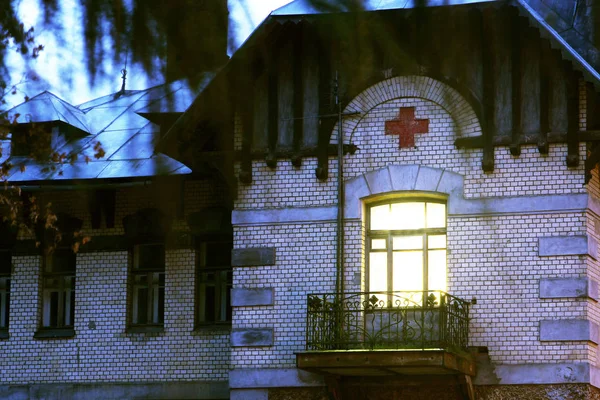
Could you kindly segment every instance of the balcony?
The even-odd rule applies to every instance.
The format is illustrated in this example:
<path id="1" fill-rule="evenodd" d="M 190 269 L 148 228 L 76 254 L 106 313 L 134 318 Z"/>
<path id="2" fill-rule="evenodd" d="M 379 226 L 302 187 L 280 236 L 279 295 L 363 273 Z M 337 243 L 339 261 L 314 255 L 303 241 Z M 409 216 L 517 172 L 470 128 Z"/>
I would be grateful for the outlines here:
<path id="1" fill-rule="evenodd" d="M 297 354 L 297 368 L 328 375 L 351 376 L 457 374 L 475 376 L 475 361 L 468 350 L 469 318 L 469 303 L 442 291 L 417 291 L 412 292 L 368 292 L 337 294 L 309 294 L 307 301 L 306 351 Z"/>

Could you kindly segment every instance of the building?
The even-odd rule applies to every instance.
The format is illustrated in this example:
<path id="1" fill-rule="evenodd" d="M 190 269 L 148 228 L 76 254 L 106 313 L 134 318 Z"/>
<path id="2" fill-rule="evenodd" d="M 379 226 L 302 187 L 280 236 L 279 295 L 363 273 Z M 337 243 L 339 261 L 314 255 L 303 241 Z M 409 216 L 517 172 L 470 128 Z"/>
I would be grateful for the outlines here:
<path id="1" fill-rule="evenodd" d="M 35 124 L 51 124 L 51 139 L 74 149 L 110 144 L 105 156 L 76 171 L 77 164 L 54 170 L 35 164 L 8 179 L 69 215 L 58 219 L 67 242 L 82 237 L 68 234 L 80 230 L 93 238 L 75 254 L 61 246 L 50 257 L 40 253 L 51 235 L 40 227 L 33 238 L 5 229 L 5 280 L 3 328 L 0 394 L 6 397 L 185 397 L 209 399 L 501 399 L 600 399 L 598 352 L 600 313 L 598 306 L 599 175 L 598 51 L 586 37 L 586 13 L 575 9 L 573 33 L 563 29 L 565 11 L 552 1 L 529 4 L 521 1 L 428 2 L 425 8 L 395 0 L 335 13 L 298 0 L 272 13 L 217 74 L 207 74 L 196 92 L 190 95 L 178 83 L 135 93 L 124 92 L 74 108 L 46 93 L 21 106 Z M 53 265 L 67 266 L 54 273 Z"/>

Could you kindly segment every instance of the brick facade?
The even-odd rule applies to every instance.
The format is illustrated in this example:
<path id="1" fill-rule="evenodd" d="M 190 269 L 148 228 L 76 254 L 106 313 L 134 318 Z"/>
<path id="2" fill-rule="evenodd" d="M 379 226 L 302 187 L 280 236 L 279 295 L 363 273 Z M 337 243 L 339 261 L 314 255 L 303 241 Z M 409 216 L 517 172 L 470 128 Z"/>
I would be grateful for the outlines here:
<path id="1" fill-rule="evenodd" d="M 167 248 L 165 258 L 165 296 L 164 331 L 156 333 L 132 333 L 127 329 L 131 295 L 128 290 L 131 255 L 129 251 L 88 252 L 84 246 L 77 255 L 76 276 L 75 337 L 59 339 L 37 339 L 33 337 L 40 327 L 41 309 L 41 255 L 13 255 L 11 308 L 9 338 L 0 340 L 0 352 L 3 356 L 0 370 L 1 382 L 7 386 L 0 387 L 0 397 L 22 394 L 26 389 L 29 397 L 35 397 L 36 387 L 56 383 L 80 385 L 78 391 L 88 387 L 85 398 L 132 397 L 164 394 L 169 397 L 185 394 L 185 384 L 200 398 L 227 396 L 227 382 L 230 363 L 229 328 L 195 329 L 196 269 L 196 253 L 191 243 L 183 248 Z M 174 215 L 173 231 L 189 232 L 186 217 L 203 208 L 223 204 L 223 189 L 220 183 L 209 180 L 187 182 L 183 190 L 185 201 L 183 207 L 184 214 L 178 217 L 169 202 L 165 203 L 161 193 L 152 185 L 117 189 L 115 228 L 91 229 L 86 192 L 47 192 L 38 194 L 39 201 L 52 202 L 54 212 L 67 212 L 84 220 L 83 233 L 91 236 L 92 243 L 107 235 L 120 235 L 124 233 L 122 222 L 124 217 L 144 208 L 160 207 Z M 66 389 L 59 397 L 68 398 L 82 394 Z M 161 382 L 156 388 L 147 385 Z M 171 388 L 167 384 L 180 382 Z M 31 236 L 21 234 L 24 239 Z M 101 390 L 103 384 L 110 384 Z"/>
<path id="2" fill-rule="evenodd" d="M 361 209 L 370 199 L 391 193 L 408 195 L 426 179 L 437 180 L 425 183 L 430 191 L 442 187 L 448 173 L 462 182 L 449 197 L 447 278 L 448 292 L 467 300 L 477 299 L 471 307 L 470 346 L 487 347 L 492 365 L 505 367 L 496 368 L 497 384 L 560 384 L 585 378 L 547 375 L 544 368 L 566 368 L 581 363 L 593 370 L 597 369 L 597 343 L 592 340 L 546 339 L 540 335 L 542 321 L 564 321 L 583 320 L 598 324 L 598 308 L 596 300 L 583 296 L 571 295 L 560 298 L 541 298 L 540 283 L 555 278 L 573 278 L 598 282 L 600 269 L 591 247 L 598 244 L 597 209 L 587 205 L 586 198 L 598 198 L 598 179 L 596 171 L 591 183 L 585 187 L 583 162 L 576 168 L 566 168 L 567 145 L 552 144 L 548 155 L 541 155 L 534 145 L 523 145 L 520 157 L 511 156 L 508 147 L 496 147 L 494 173 L 484 173 L 481 168 L 482 150 L 456 149 L 454 139 L 481 133 L 479 123 L 467 103 L 454 90 L 442 83 L 426 77 L 398 77 L 385 80 L 364 91 L 346 107 L 345 113 L 360 111 L 343 122 L 343 142 L 358 145 L 357 154 L 344 156 L 345 195 Z M 273 306 L 235 307 L 233 327 L 273 329 L 275 338 L 270 346 L 245 346 L 233 349 L 231 362 L 234 370 L 252 369 L 253 376 L 269 369 L 295 369 L 295 352 L 304 350 L 306 294 L 335 291 L 335 234 L 337 161 L 329 158 L 329 179 L 322 183 L 313 176 L 317 160 L 308 158 L 299 169 L 282 160 L 275 169 L 269 169 L 263 161 L 253 161 L 253 184 L 239 186 L 233 219 L 235 248 L 272 247 L 276 252 L 276 264 L 267 266 L 234 268 L 234 288 L 274 287 L 275 299 Z M 348 291 L 365 289 L 365 216 L 361 210 L 358 215 L 346 212 L 345 229 L 345 284 Z M 385 122 L 396 118 L 401 107 L 414 107 L 416 118 L 429 120 L 428 133 L 415 135 L 415 147 L 398 149 L 398 136 L 385 134 Z M 587 253 L 544 255 L 540 244 L 549 238 L 564 238 L 567 244 L 579 237 L 590 239 Z M 524 382 L 514 377 L 525 373 L 521 366 L 540 365 L 540 374 Z M 288 392 L 269 389 L 268 398 L 294 398 L 294 389 Z M 505 389 L 478 389 L 482 398 L 496 398 Z M 412 166 L 423 175 L 410 178 L 407 174 Z M 580 160 L 586 159 L 586 145 L 579 146 Z M 241 141 L 241 124 L 236 124 L 236 143 Z M 475 385 L 490 385 L 491 381 L 480 378 Z M 337 126 L 333 132 L 332 144 L 337 143 Z M 393 186 L 411 183 L 399 192 Z M 585 112 L 580 118 L 580 127 L 585 128 Z M 264 389 L 278 384 L 248 387 Z M 241 383 L 238 398 L 244 398 Z M 292 382 L 287 386 L 304 386 Z"/>

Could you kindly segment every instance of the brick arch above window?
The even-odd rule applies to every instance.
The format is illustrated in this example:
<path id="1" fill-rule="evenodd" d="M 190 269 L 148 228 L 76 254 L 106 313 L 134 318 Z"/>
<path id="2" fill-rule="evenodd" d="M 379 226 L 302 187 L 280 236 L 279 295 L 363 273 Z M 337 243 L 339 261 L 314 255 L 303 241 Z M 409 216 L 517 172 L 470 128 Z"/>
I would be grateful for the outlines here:
<path id="1" fill-rule="evenodd" d="M 384 80 L 364 90 L 349 103 L 344 110 L 344 114 L 358 113 L 354 115 L 350 115 L 344 118 L 343 129 L 344 143 L 350 143 L 354 132 L 364 116 L 380 104 L 399 98 L 419 98 L 431 101 L 439 105 L 449 113 L 457 128 L 457 137 L 465 137 L 481 135 L 482 130 L 476 113 L 471 105 L 457 90 L 442 82 L 426 76 L 399 76 Z M 331 139 L 331 143 L 337 143 L 337 127 L 335 127 Z"/>
<path id="2" fill-rule="evenodd" d="M 123 220 L 123 225 L 126 239 L 131 243 L 140 243 L 156 241 L 164 241 L 171 229 L 172 219 L 160 210 L 154 208 L 140 209 L 136 213 L 126 216 Z"/>
<path id="3" fill-rule="evenodd" d="M 459 207 L 464 208 L 465 204 L 464 193 L 464 180 L 463 176 L 449 170 L 418 165 L 391 165 L 384 168 L 359 175 L 344 182 L 345 190 L 344 216 L 348 219 L 360 219 L 362 216 L 363 202 L 368 199 L 388 195 L 395 195 L 408 192 L 425 192 L 447 196 L 449 214 Z"/>

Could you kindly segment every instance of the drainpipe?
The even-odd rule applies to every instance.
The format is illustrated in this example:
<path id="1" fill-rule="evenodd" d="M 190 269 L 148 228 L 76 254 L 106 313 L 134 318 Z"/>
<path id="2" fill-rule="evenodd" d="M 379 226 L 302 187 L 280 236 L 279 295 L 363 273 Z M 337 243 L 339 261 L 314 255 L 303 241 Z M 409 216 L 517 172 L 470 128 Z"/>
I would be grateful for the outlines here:
<path id="1" fill-rule="evenodd" d="M 338 110 L 338 129 L 337 133 L 338 137 L 338 168 L 337 173 L 338 177 L 337 181 L 338 185 L 337 189 L 338 199 L 337 226 L 337 265 L 336 288 L 336 292 L 342 297 L 344 290 L 344 195 L 343 172 L 343 148 L 342 125 L 342 114 L 341 103 L 339 97 L 339 78 L 338 73 L 336 70 L 335 89 L 335 99 Z"/>

